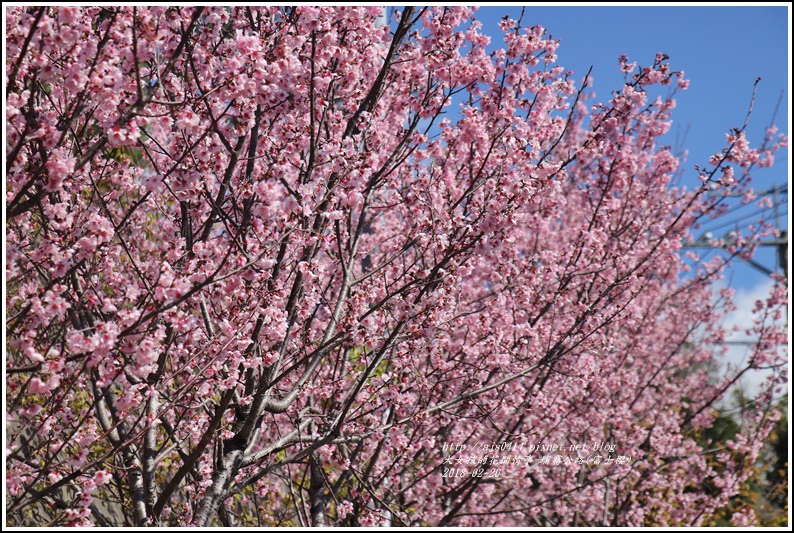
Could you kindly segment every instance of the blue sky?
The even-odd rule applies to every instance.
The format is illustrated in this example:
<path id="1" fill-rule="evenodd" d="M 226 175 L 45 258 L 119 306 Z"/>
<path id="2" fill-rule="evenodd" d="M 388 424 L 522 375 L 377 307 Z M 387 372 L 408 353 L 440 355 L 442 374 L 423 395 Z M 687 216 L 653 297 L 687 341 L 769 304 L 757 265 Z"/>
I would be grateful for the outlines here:
<path id="1" fill-rule="evenodd" d="M 641 66 L 649 65 L 657 52 L 668 53 L 672 69 L 685 71 L 685 77 L 691 81 L 689 89 L 677 95 L 669 144 L 675 145 L 675 133 L 686 134 L 683 145 L 689 152 L 682 179 L 683 185 L 697 185 L 694 163 L 704 163 L 724 146 L 726 131 L 741 126 L 747 112 L 756 78 L 761 77 L 753 113 L 747 131 L 751 143 L 760 144 L 782 91 L 783 97 L 775 122 L 781 132 L 788 134 L 789 100 L 789 79 L 788 8 L 784 6 L 757 7 L 753 6 L 663 7 L 639 6 L 526 6 L 523 21 L 525 25 L 543 25 L 553 37 L 560 39 L 557 64 L 575 72 L 574 79 L 580 80 L 592 64 L 593 90 L 598 101 L 609 99 L 611 91 L 622 87 L 623 77 L 616 61 L 622 52 Z M 493 37 L 493 46 L 501 43 L 497 24 L 505 13 L 518 20 L 522 6 L 483 6 L 474 14 L 483 24 L 483 32 Z M 753 182 L 757 190 L 788 183 L 790 174 L 788 151 L 784 150 L 777 155 L 774 168 L 755 172 Z M 732 278 L 734 287 L 748 289 L 767 281 L 765 275 L 744 263 L 736 263 Z M 771 269 L 777 264 L 773 248 L 761 248 L 757 257 L 758 262 Z M 739 209 L 721 223 L 729 222 L 758 210 L 751 205 Z M 787 227 L 787 203 L 781 206 L 783 228 Z M 725 226 L 713 232 L 716 237 L 731 229 Z M 754 221 L 757 217 L 739 221 L 739 225 Z"/>
<path id="2" fill-rule="evenodd" d="M 755 145 L 761 142 L 782 91 L 783 95 L 775 120 L 780 132 L 789 134 L 790 69 L 789 12 L 787 7 L 723 6 L 697 7 L 608 7 L 526 6 L 523 23 L 530 25 L 540 24 L 561 41 L 557 52 L 558 64 L 574 71 L 577 81 L 593 66 L 594 90 L 598 101 L 607 100 L 612 90 L 623 86 L 623 77 L 618 68 L 617 59 L 623 52 L 640 65 L 649 65 L 657 52 L 668 53 L 672 69 L 683 70 L 691 83 L 689 89 L 678 94 L 669 144 L 676 146 L 674 133 L 688 130 L 683 146 L 689 153 L 681 183 L 690 187 L 697 185 L 694 163 L 704 163 L 724 146 L 726 131 L 741 126 L 745 118 L 756 78 L 762 77 L 747 132 L 750 142 Z M 766 297 L 771 286 L 771 278 L 742 261 L 736 261 L 722 283 L 737 290 L 735 301 L 738 309 L 727 318 L 726 325 L 744 328 L 752 321 L 751 310 L 756 299 Z M 775 167 L 754 172 L 754 185 L 757 191 L 789 183 L 791 174 L 788 152 L 786 148 L 777 154 Z M 522 7 L 481 7 L 476 13 L 485 33 L 494 36 L 500 35 L 497 24 L 505 13 L 517 20 Z M 738 220 L 739 226 L 752 222 L 758 217 L 741 218 L 758 210 L 751 203 L 704 227 L 719 237 L 732 228 L 724 223 Z M 731 345 L 723 364 L 740 364 L 749 353 L 749 345 Z M 766 246 L 756 253 L 756 262 L 773 270 L 777 264 L 775 249 Z M 742 385 L 753 394 L 765 376 L 764 372 L 751 372 L 742 379 Z M 788 202 L 781 206 L 781 228 L 788 228 Z M 734 341 L 752 340 L 739 331 L 728 338 Z"/>
<path id="3" fill-rule="evenodd" d="M 688 152 L 680 183 L 691 188 L 698 185 L 694 164 L 705 165 L 709 157 L 724 148 L 726 132 L 743 124 L 757 78 L 761 78 L 751 118 L 746 133 L 752 145 L 759 145 L 780 101 L 775 121 L 780 133 L 789 134 L 790 69 L 788 29 L 789 9 L 785 4 L 768 6 L 547 6 L 529 5 L 524 8 L 523 26 L 543 25 L 554 38 L 560 39 L 557 64 L 574 72 L 574 78 L 579 82 L 591 66 L 595 101 L 605 101 L 625 83 L 616 60 L 624 53 L 641 66 L 650 65 L 658 51 L 668 54 L 673 70 L 684 70 L 691 87 L 676 96 L 677 106 L 673 113 L 673 125 L 665 143 Z M 481 6 L 474 16 L 483 24 L 483 33 L 492 36 L 492 49 L 503 45 L 498 23 L 505 14 L 517 20 L 522 13 L 522 5 L 498 6 Z M 788 149 L 776 153 L 776 165 L 771 169 L 756 170 L 753 174 L 753 186 L 758 191 L 789 184 L 791 174 Z M 730 231 L 732 222 L 742 227 L 757 220 L 759 211 L 753 204 L 737 207 L 723 219 L 704 225 L 697 236 L 708 230 L 717 238 Z M 738 260 L 730 272 L 732 286 L 746 290 L 768 283 L 768 275 Z M 771 247 L 760 247 L 755 260 L 769 270 L 777 267 L 776 250 Z M 779 211 L 782 230 L 788 227 L 788 192 L 783 192 Z M 701 254 L 720 252 L 702 249 Z M 394 4 L 389 10 L 402 9 Z"/>

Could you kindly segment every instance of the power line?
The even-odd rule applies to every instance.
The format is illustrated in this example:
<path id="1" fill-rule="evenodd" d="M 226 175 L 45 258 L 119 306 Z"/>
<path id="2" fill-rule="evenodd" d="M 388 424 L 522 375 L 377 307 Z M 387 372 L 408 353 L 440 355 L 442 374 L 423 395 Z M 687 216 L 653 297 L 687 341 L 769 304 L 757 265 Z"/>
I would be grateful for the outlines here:
<path id="1" fill-rule="evenodd" d="M 723 217 L 749 206 L 753 205 L 752 202 L 743 202 L 731 207 L 719 216 Z M 745 196 L 744 194 L 738 193 L 717 193 L 716 191 L 711 193 L 713 195 L 718 194 L 722 197 L 734 197 Z M 774 188 L 769 190 L 756 193 L 756 197 L 759 196 L 773 195 L 775 190 Z M 786 185 L 776 190 L 779 192 L 787 192 L 788 186 Z M 784 202 L 788 199 L 784 197 Z"/>
<path id="2" fill-rule="evenodd" d="M 772 206 L 770 206 L 719 225 L 703 233 L 696 241 L 684 245 L 684 248 L 701 248 L 724 249 L 732 243 L 734 237 L 729 234 L 718 240 L 712 240 L 709 233 L 728 226 L 735 225 L 744 220 L 758 215 L 771 209 L 774 211 L 774 218 L 775 224 L 780 237 L 758 241 L 758 245 L 776 248 L 777 262 L 774 268 L 770 268 L 750 258 L 741 258 L 756 269 L 770 276 L 777 271 L 782 271 L 787 281 L 788 277 L 788 231 L 781 228 L 780 215 L 786 216 L 788 212 L 787 208 L 781 213 L 780 206 L 787 204 L 787 198 L 781 200 L 779 194 L 788 191 L 788 184 L 784 185 L 775 185 L 770 189 L 756 193 L 757 196 L 772 196 Z M 739 193 L 728 193 L 723 196 L 745 196 Z"/>
<path id="3" fill-rule="evenodd" d="M 731 221 L 723 223 L 715 227 L 711 227 L 705 230 L 707 232 L 711 232 L 736 224 L 741 221 L 757 216 L 771 209 L 774 209 L 774 205 L 769 207 L 763 208 L 737 218 Z M 782 214 L 784 215 L 787 214 L 787 208 Z"/>

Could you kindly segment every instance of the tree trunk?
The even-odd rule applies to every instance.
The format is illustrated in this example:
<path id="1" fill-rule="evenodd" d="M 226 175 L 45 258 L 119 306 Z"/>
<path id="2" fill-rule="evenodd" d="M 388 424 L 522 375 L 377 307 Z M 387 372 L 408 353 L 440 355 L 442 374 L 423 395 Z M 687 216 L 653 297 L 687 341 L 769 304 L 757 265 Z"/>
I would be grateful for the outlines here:
<path id="1" fill-rule="evenodd" d="M 326 525 L 325 518 L 325 512 L 328 496 L 325 491 L 321 460 L 316 454 L 312 454 L 309 459 L 310 477 L 309 499 L 310 505 L 311 525 L 314 527 L 323 527 Z"/>

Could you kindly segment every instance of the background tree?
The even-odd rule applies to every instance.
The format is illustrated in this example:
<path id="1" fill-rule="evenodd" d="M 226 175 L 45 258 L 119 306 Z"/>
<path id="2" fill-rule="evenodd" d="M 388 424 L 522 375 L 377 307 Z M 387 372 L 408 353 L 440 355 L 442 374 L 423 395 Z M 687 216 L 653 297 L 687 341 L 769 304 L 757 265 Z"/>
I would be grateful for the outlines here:
<path id="1" fill-rule="evenodd" d="M 381 8 L 243 7 L 14 8 L 7 11 L 6 291 L 7 317 L 7 517 L 12 525 L 210 525 L 434 524 L 581 525 L 701 524 L 739 490 L 777 416 L 770 399 L 784 379 L 786 332 L 774 322 L 788 298 L 783 282 L 756 308 L 758 345 L 743 367 L 711 383 L 706 379 L 725 334 L 719 319 L 730 310 L 730 292 L 711 290 L 729 258 L 753 253 L 754 241 L 772 230 L 756 226 L 727 244 L 729 256 L 693 266 L 679 254 L 692 226 L 724 209 L 712 190 L 744 191 L 753 168 L 768 165 L 784 137 L 751 149 L 740 126 L 700 172 L 702 186 L 689 192 L 669 183 L 680 162 L 656 140 L 668 130 L 674 91 L 688 84 L 661 53 L 644 69 L 620 58 L 627 82 L 608 102 L 585 107 L 587 76 L 578 86 L 555 60 L 556 44 L 541 27 L 503 20 L 505 47 L 490 53 L 469 8 L 406 8 L 392 27 L 376 24 Z M 714 420 L 713 406 L 746 371 L 762 366 L 774 369 L 752 412 L 723 452 L 698 444 L 696 433 Z M 499 469 L 458 464 L 457 459 L 480 459 L 501 443 L 608 446 L 608 464 L 527 456 Z"/>
<path id="2" fill-rule="evenodd" d="M 764 444 L 764 448 L 752 468 L 752 473 L 741 485 L 739 492 L 730 499 L 730 503 L 718 511 L 712 518 L 711 526 L 729 526 L 735 515 L 746 516 L 747 525 L 767 527 L 786 527 L 788 519 L 788 423 L 785 413 L 776 423 L 770 437 Z M 755 402 L 740 390 L 735 388 L 733 402 L 737 405 L 732 409 L 726 406 L 719 410 L 719 414 L 710 428 L 705 428 L 700 438 L 712 447 L 723 446 L 741 431 L 741 421 L 745 412 L 756 408 Z M 776 405 L 783 414 L 787 411 L 787 397 L 783 397 Z"/>

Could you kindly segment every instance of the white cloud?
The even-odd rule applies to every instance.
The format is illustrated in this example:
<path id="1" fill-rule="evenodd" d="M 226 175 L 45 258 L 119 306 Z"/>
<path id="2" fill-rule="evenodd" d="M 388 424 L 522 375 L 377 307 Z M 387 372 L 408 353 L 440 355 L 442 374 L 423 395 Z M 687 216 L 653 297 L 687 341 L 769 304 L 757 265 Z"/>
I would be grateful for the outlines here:
<path id="1" fill-rule="evenodd" d="M 727 335 L 728 349 L 722 362 L 722 372 L 746 365 L 753 349 L 753 344 L 756 340 L 755 336 L 745 331 L 753 327 L 754 316 L 753 311 L 756 301 L 768 298 L 774 283 L 773 279 L 767 279 L 749 288 L 743 288 L 735 289 L 734 302 L 736 309 L 727 315 L 723 323 L 727 329 L 735 327 L 739 330 Z M 743 375 L 738 384 L 749 396 L 755 396 L 761 384 L 770 373 L 770 370 L 750 370 Z"/>

